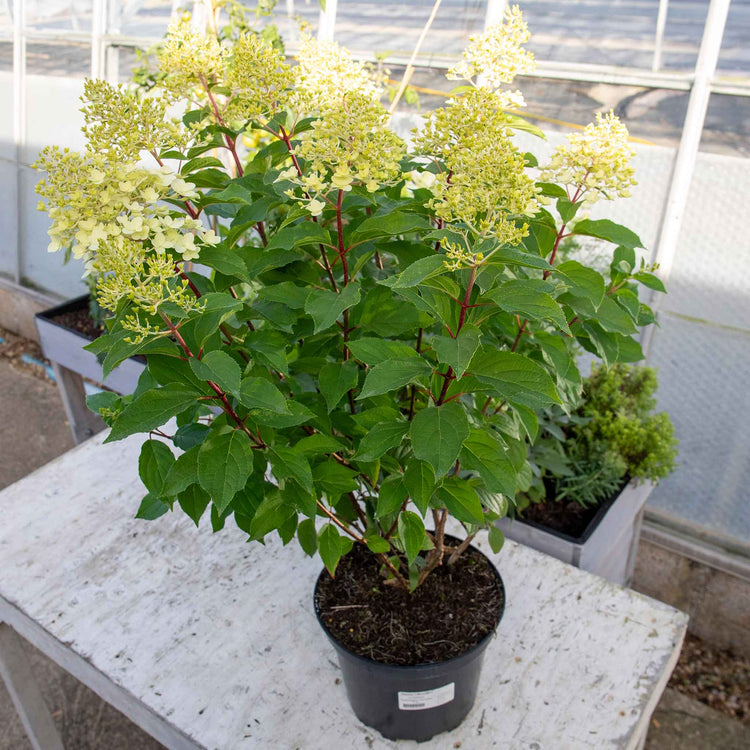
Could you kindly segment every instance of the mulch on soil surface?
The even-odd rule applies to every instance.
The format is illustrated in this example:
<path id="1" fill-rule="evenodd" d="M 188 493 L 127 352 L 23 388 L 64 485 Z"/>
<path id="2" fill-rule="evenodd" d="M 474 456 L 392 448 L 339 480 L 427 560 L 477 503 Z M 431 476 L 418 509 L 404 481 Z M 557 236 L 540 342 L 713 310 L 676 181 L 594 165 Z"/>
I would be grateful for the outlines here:
<path id="1" fill-rule="evenodd" d="M 92 340 L 99 337 L 105 331 L 104 327 L 95 323 L 91 317 L 87 308 L 70 311 L 55 315 L 53 321 L 58 324 L 65 326 L 73 330 L 78 332 Z"/>
<path id="2" fill-rule="evenodd" d="M 43 357 L 40 347 L 34 342 L 12 333 L 0 327 L 0 339 L 4 340 L 0 345 L 0 358 L 9 362 L 11 366 L 20 371 L 33 376 L 48 383 L 53 383 L 44 365 L 49 365 L 48 361 Z M 23 360 L 23 355 L 27 355 L 43 364 L 30 363 Z"/>
<path id="3" fill-rule="evenodd" d="M 738 657 L 730 652 L 714 648 L 695 636 L 688 635 L 686 639 L 677 665 L 670 680 L 669 686 L 689 697 L 697 700 L 729 716 L 750 724 L 750 661 Z"/>
<path id="4" fill-rule="evenodd" d="M 372 553 L 357 544 L 354 549 L 339 562 L 335 578 L 325 575 L 318 589 L 317 603 L 322 620 L 329 631 L 344 647 L 357 654 L 385 664 L 410 665 L 442 661 L 456 657 L 468 651 L 495 629 L 503 597 L 497 578 L 484 556 L 473 550 L 468 550 L 451 566 L 445 564 L 434 570 L 420 587 L 411 594 L 397 587 L 385 584 L 380 572 L 380 563 Z"/>

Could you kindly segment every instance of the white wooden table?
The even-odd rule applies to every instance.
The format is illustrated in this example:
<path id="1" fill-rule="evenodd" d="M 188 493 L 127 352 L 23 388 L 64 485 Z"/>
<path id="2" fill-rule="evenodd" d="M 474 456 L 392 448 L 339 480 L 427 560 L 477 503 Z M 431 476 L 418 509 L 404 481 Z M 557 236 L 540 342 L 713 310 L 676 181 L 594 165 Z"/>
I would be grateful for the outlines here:
<path id="1" fill-rule="evenodd" d="M 101 434 L 0 493 L 0 622 L 0 667 L 29 730 L 43 750 L 60 747 L 18 650 L 15 630 L 169 748 L 298 748 L 302 750 L 416 747 L 416 743 L 387 741 L 357 721 L 348 706 L 333 652 L 314 618 L 310 594 L 321 563 L 305 557 L 295 542 L 285 548 L 274 541 L 265 549 L 245 543 L 245 536 L 233 527 L 213 535 L 205 522 L 198 531 L 182 513 L 149 522 L 132 519 L 143 491 L 136 473 L 139 437 L 103 446 Z M 674 609 L 510 542 L 495 558 L 506 584 L 508 603 L 495 640 L 488 649 L 476 705 L 460 728 L 419 747 L 424 748 L 489 748 L 551 750 L 586 748 L 638 748 L 644 740 L 649 719 L 676 661 L 688 618 Z"/>

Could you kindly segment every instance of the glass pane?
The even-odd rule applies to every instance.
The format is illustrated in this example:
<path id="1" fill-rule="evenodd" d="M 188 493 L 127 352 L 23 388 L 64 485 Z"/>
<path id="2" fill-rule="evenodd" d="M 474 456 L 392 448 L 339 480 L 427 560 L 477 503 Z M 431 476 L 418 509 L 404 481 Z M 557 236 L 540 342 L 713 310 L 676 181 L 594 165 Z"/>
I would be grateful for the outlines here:
<path id="1" fill-rule="evenodd" d="M 364 54 L 389 53 L 393 56 L 410 56 L 434 5 L 433 0 L 416 0 L 408 3 L 353 0 L 339 2 L 335 30 L 336 41 L 353 51 Z M 459 56 L 471 34 L 483 29 L 486 3 L 478 0 L 470 1 L 449 1 L 442 4 L 422 46 L 419 61 L 424 63 L 436 55 L 442 58 Z"/>
<path id="2" fill-rule="evenodd" d="M 750 237 L 746 230 L 746 196 L 750 190 L 750 174 L 746 157 L 699 153 L 673 267 L 649 361 L 659 367 L 659 405 L 671 414 L 680 443 L 679 469 L 653 492 L 652 505 L 670 514 L 716 532 L 746 539 L 750 534 L 750 516 L 747 512 L 746 490 L 750 476 L 749 428 L 750 422 L 750 344 Z"/>
<path id="3" fill-rule="evenodd" d="M 26 25 L 30 30 L 90 32 L 93 0 L 25 0 L 26 5 L 25 12 Z"/>
<path id="4" fill-rule="evenodd" d="M 60 76 L 81 78 L 90 75 L 91 69 L 91 46 L 84 44 L 70 44 L 49 41 L 51 42 L 28 42 L 26 48 L 26 75 Z"/>

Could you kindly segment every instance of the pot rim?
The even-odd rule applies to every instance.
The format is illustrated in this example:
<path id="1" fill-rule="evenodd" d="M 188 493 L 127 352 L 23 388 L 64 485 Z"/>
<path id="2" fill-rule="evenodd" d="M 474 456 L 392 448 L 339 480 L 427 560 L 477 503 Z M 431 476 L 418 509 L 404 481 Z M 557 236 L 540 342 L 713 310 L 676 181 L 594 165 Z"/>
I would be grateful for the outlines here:
<path id="1" fill-rule="evenodd" d="M 472 544 L 468 548 L 483 556 L 487 561 L 498 582 L 503 599 L 497 615 L 497 619 L 492 630 L 476 644 L 466 651 L 447 660 L 429 662 L 412 665 L 389 664 L 357 654 L 339 642 L 330 632 L 323 622 L 317 600 L 317 592 L 319 583 L 328 572 L 324 566 L 317 578 L 313 593 L 313 602 L 316 619 L 326 635 L 336 647 L 342 650 L 350 657 L 369 665 L 396 670 L 424 670 L 433 669 L 437 666 L 450 665 L 466 658 L 477 652 L 481 653 L 495 635 L 504 614 L 507 598 L 503 579 L 492 560 L 483 552 Z M 451 534 L 445 534 L 446 538 L 459 540 Z"/>

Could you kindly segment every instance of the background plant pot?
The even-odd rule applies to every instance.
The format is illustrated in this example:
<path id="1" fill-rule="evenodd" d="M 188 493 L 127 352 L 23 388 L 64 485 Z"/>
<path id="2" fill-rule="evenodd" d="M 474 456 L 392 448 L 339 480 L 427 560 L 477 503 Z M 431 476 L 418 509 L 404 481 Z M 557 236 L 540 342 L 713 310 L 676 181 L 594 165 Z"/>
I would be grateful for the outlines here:
<path id="1" fill-rule="evenodd" d="M 437 734 L 453 729 L 461 723 L 474 704 L 485 650 L 494 636 L 493 631 L 469 651 L 462 655 L 443 662 L 410 666 L 388 665 L 355 654 L 342 646 L 327 630 L 320 613 L 315 595 L 315 610 L 319 623 L 336 650 L 350 704 L 359 720 L 380 732 L 387 739 L 426 741 Z M 490 560 L 487 561 L 497 577 L 503 596 L 503 604 L 498 611 L 497 624 L 502 619 L 505 603 L 505 591 L 502 578 Z M 324 569 L 318 578 L 318 582 L 329 573 Z"/>
<path id="2" fill-rule="evenodd" d="M 519 518 L 504 518 L 497 522 L 506 537 L 582 569 L 603 577 L 620 585 L 627 586 L 631 585 L 640 534 L 645 504 L 654 486 L 651 482 L 638 482 L 631 480 L 618 494 L 602 505 L 583 533 L 577 538 Z"/>
<path id="3" fill-rule="evenodd" d="M 41 348 L 44 355 L 50 361 L 91 380 L 102 384 L 102 369 L 96 355 L 83 349 L 93 339 L 55 320 L 62 314 L 82 310 L 88 311 L 89 298 L 86 294 L 35 315 Z M 103 385 L 119 394 L 129 394 L 135 390 L 138 379 L 145 368 L 145 363 L 132 358 L 124 360 L 103 382 Z"/>

